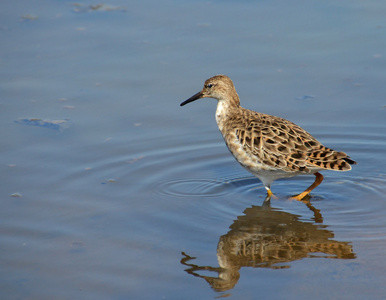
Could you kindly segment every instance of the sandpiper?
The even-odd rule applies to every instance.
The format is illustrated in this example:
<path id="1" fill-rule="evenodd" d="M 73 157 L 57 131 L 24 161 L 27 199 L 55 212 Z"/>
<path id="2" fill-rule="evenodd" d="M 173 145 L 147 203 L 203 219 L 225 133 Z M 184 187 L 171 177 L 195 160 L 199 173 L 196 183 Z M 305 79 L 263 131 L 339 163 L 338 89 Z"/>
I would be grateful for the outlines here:
<path id="1" fill-rule="evenodd" d="M 202 90 L 180 104 L 182 106 L 201 98 L 212 98 L 217 99 L 216 122 L 228 148 L 237 161 L 246 169 L 261 180 L 267 191 L 268 200 L 273 194 L 270 187 L 273 181 L 282 178 L 291 177 L 302 174 L 312 174 L 316 176 L 314 183 L 303 192 L 291 198 L 301 201 L 316 187 L 323 181 L 323 176 L 318 172 L 323 170 L 346 171 L 351 170 L 351 165 L 357 163 L 345 153 L 333 150 L 324 146 L 305 130 L 299 126 L 285 119 L 279 117 L 253 111 L 241 107 L 239 97 L 231 79 L 224 75 L 217 75 L 206 80 Z"/>

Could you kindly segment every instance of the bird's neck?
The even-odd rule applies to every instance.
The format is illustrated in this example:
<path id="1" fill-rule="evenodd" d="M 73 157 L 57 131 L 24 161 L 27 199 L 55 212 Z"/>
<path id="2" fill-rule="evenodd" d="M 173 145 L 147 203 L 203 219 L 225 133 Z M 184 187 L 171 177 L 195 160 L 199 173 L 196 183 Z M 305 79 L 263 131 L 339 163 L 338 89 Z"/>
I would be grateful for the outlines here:
<path id="1" fill-rule="evenodd" d="M 239 100 L 237 95 L 236 93 L 237 98 L 231 99 L 234 101 L 224 100 L 218 100 L 218 102 L 216 112 L 216 121 L 219 128 L 222 133 L 225 125 L 227 119 L 238 110 L 240 106 L 239 104 Z"/>

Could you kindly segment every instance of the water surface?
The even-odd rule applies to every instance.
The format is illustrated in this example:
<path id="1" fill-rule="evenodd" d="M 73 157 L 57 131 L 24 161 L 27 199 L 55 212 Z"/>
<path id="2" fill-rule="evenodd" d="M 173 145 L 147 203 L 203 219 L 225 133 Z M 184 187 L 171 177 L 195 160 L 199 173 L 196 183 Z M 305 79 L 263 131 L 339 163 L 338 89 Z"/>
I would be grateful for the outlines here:
<path id="1" fill-rule="evenodd" d="M 384 299 L 386 265 L 383 254 L 386 244 L 385 197 L 386 111 L 384 78 L 386 41 L 385 4 L 379 1 L 314 1 L 291 3 L 276 1 L 257 3 L 250 1 L 153 1 L 129 2 L 119 0 L 101 5 L 93 2 L 74 3 L 36 0 L 2 4 L 0 27 L 0 66 L 1 184 L 0 293 L 4 299 L 213 299 L 227 296 L 231 299 L 283 299 Z M 324 172 L 325 180 L 313 193 L 309 205 L 287 199 L 305 189 L 314 179 L 306 176 L 276 181 L 271 187 L 278 198 L 264 204 L 265 191 L 260 182 L 237 164 L 224 145 L 214 119 L 215 100 L 204 99 L 181 108 L 180 103 L 201 89 L 205 79 L 220 72 L 233 78 L 244 107 L 286 118 L 305 128 L 328 147 L 346 152 L 359 163 L 349 172 Z"/>

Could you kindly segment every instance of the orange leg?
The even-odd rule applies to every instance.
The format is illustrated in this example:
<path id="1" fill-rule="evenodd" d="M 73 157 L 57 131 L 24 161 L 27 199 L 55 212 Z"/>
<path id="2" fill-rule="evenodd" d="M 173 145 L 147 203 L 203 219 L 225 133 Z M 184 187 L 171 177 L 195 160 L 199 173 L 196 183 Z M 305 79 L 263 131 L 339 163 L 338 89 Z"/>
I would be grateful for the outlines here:
<path id="1" fill-rule="evenodd" d="M 290 198 L 291 199 L 297 200 L 300 201 L 306 196 L 323 181 L 323 176 L 318 172 L 314 173 L 314 174 L 316 177 L 314 183 L 305 190 L 305 191 L 298 195 Z"/>
<path id="2" fill-rule="evenodd" d="M 273 193 L 269 187 L 265 187 L 267 191 L 267 199 L 270 199 L 272 196 L 274 199 L 278 199 L 277 198 Z"/>

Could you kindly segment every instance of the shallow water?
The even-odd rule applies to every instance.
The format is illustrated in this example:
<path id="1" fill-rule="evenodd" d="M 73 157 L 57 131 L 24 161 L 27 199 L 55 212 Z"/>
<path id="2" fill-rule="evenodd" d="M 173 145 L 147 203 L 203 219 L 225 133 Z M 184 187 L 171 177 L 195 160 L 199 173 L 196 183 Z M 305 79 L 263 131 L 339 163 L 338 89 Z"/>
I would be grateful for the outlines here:
<path id="1" fill-rule="evenodd" d="M 385 295 L 386 194 L 386 119 L 384 74 L 386 41 L 385 4 L 379 1 L 302 2 L 295 5 L 282 1 L 259 3 L 248 1 L 195 2 L 149 1 L 136 2 L 116 1 L 99 6 L 91 2 L 75 4 L 58 1 L 19 1 L 2 5 L 0 27 L 0 65 L 1 184 L 0 293 L 3 299 L 211 299 L 227 296 L 232 299 L 283 299 L 384 299 Z M 260 182 L 237 164 L 224 145 L 214 119 L 215 103 L 213 99 L 201 100 L 181 108 L 178 104 L 200 90 L 205 79 L 217 73 L 227 74 L 233 79 L 244 107 L 286 118 L 304 127 L 326 146 L 349 153 L 358 163 L 351 172 L 324 172 L 325 180 L 313 193 L 310 204 L 290 201 L 288 197 L 305 189 L 314 179 L 308 176 L 276 181 L 271 187 L 278 198 L 264 204 L 265 191 Z"/>

